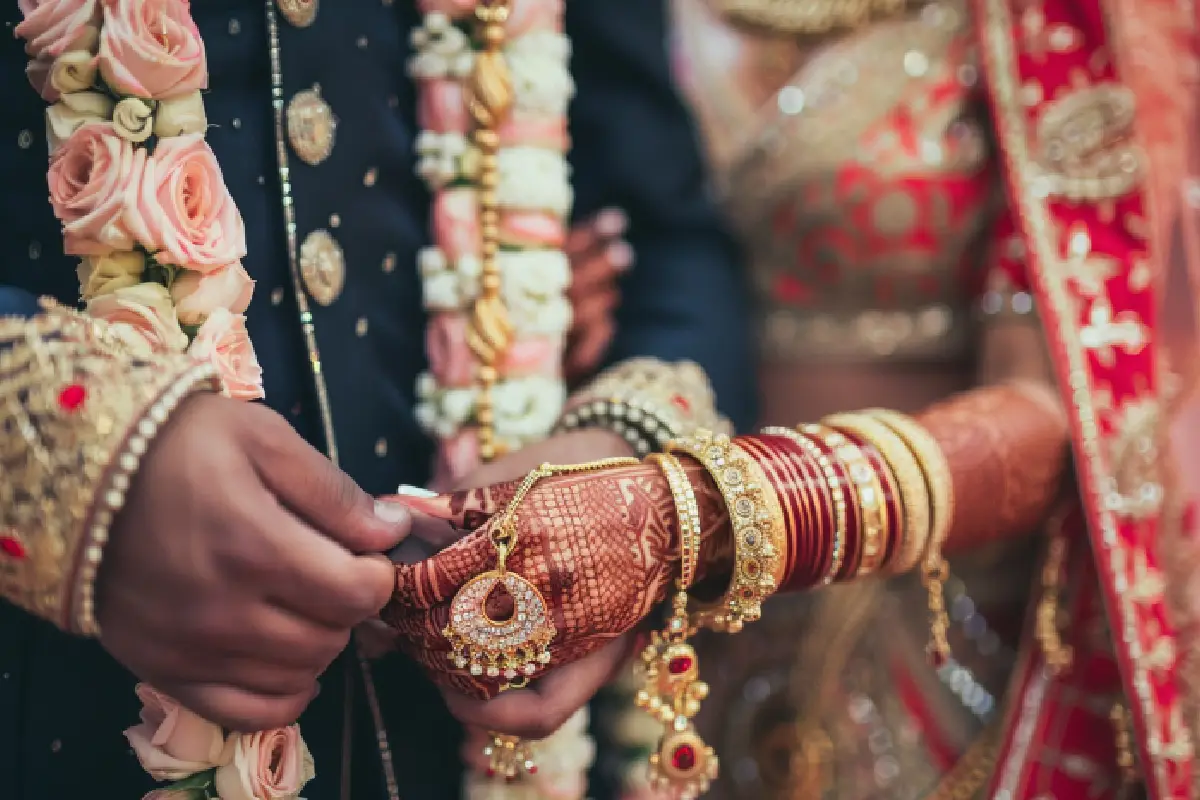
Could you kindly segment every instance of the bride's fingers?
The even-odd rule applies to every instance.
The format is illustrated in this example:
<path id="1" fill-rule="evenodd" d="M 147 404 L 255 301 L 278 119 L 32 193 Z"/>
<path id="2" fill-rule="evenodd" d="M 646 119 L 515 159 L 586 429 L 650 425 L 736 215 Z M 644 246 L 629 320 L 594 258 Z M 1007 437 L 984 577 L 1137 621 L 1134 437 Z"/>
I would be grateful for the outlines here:
<path id="1" fill-rule="evenodd" d="M 398 494 L 381 498 L 383 502 L 399 503 L 411 510 L 448 523 L 453 527 L 467 532 L 477 529 L 498 511 L 504 508 L 515 493 L 520 480 L 510 480 L 495 484 L 427 497 L 418 495 Z"/>
<path id="2" fill-rule="evenodd" d="M 462 585 L 472 578 L 495 567 L 496 550 L 486 530 L 471 532 L 439 552 L 417 563 L 396 565 L 396 586 L 391 605 L 399 612 L 426 611 L 450 600 Z"/>

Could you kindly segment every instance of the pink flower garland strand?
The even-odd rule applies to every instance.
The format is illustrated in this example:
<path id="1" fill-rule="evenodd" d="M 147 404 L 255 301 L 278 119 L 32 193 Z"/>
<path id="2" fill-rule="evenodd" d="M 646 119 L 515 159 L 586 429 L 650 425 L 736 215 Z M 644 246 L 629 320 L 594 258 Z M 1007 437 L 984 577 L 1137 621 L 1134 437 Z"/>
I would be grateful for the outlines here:
<path id="1" fill-rule="evenodd" d="M 51 104 L 47 111 L 50 202 L 63 227 L 65 253 L 79 257 L 80 294 L 90 315 L 111 323 L 133 353 L 185 352 L 216 366 L 225 396 L 249 401 L 263 397 L 262 373 L 246 330 L 244 315 L 255 287 L 240 261 L 246 254 L 245 227 L 205 136 L 207 122 L 201 92 L 209 82 L 205 50 L 187 0 L 19 0 L 24 19 L 15 29 L 31 59 L 26 73 L 37 91 Z M 141 723 L 125 732 L 143 768 L 156 779 L 173 785 L 150 793 L 146 800 L 282 800 L 296 797 L 315 771 L 297 725 L 255 734 L 228 733 L 145 684 L 136 689 L 143 704 Z"/>

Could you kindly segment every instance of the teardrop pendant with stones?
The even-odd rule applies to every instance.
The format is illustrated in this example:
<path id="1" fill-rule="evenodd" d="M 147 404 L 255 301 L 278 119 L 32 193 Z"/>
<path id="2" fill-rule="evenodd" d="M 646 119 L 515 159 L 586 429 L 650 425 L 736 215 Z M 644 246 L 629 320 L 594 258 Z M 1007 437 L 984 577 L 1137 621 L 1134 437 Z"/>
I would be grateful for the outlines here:
<path id="1" fill-rule="evenodd" d="M 536 587 L 523 577 L 507 571 L 493 570 L 474 577 L 460 588 L 451 602 L 449 623 L 442 632 L 454 648 L 448 656 L 459 669 L 467 670 L 472 676 L 502 679 L 508 684 L 521 685 L 550 662 L 549 644 L 558 633 L 550 618 L 546 602 Z M 493 619 L 487 611 L 487 602 L 500 589 L 512 597 L 513 607 L 510 617 L 502 620 Z"/>

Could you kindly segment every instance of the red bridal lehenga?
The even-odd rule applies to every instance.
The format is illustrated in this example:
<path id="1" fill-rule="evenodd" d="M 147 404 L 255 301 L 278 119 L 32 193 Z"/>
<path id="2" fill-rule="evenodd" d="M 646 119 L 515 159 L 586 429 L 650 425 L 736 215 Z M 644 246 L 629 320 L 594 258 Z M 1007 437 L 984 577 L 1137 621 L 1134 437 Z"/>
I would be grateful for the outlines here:
<path id="1" fill-rule="evenodd" d="M 1155 799 L 1191 797 L 1197 600 L 1191 583 L 1200 547 L 1185 533 L 1187 485 L 1200 483 L 1200 421 L 1190 400 L 1195 368 L 1194 283 L 1188 269 L 1200 184 L 1193 184 L 1194 16 L 1189 4 L 1170 0 L 876 0 L 675 0 L 679 78 L 693 104 L 711 157 L 716 188 L 745 244 L 760 306 L 765 423 L 788 425 L 852 407 L 883 406 L 912 411 L 978 382 L 1031 377 L 1056 382 L 1072 422 L 1077 482 L 1053 517 L 1021 543 L 980 547 L 953 556 L 945 600 L 953 621 L 953 658 L 936 669 L 926 660 L 927 598 L 915 576 L 778 598 L 737 639 L 709 640 L 701 655 L 713 687 L 700 727 L 722 758 L 722 777 L 710 796 L 728 798 L 1117 798 L 1142 790 Z"/>

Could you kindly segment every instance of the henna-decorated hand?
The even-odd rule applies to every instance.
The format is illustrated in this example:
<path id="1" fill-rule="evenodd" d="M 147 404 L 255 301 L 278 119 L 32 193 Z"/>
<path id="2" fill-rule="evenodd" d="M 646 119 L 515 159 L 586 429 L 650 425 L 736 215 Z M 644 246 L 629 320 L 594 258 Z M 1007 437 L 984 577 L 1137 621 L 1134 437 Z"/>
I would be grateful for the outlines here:
<path id="1" fill-rule="evenodd" d="M 655 467 L 638 465 L 543 479 L 528 495 L 516 514 L 518 541 L 507 568 L 532 582 L 547 601 L 557 633 L 551 645 L 551 668 L 575 662 L 631 630 L 664 598 L 674 578 L 678 559 L 675 512 L 667 482 Z M 472 676 L 449 661 L 450 645 L 441 632 L 449 620 L 449 603 L 462 584 L 497 565 L 490 533 L 517 487 L 512 482 L 428 499 L 405 497 L 390 498 L 415 510 L 414 535 L 438 546 L 454 541 L 445 550 L 417 564 L 397 566 L 397 592 L 382 617 L 402 634 L 402 647 L 444 685 L 476 697 L 492 697 L 499 690 L 499 680 Z M 698 467 L 690 470 L 713 555 L 722 550 L 712 533 L 724 530 L 726 518 L 719 495 Z M 489 607 L 495 617 L 503 618 L 505 609 Z"/>

